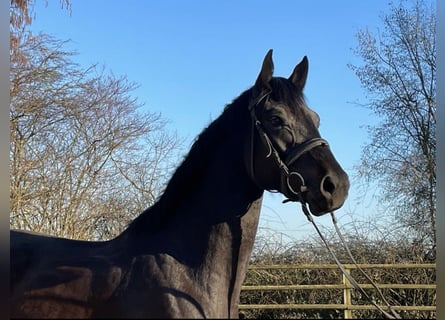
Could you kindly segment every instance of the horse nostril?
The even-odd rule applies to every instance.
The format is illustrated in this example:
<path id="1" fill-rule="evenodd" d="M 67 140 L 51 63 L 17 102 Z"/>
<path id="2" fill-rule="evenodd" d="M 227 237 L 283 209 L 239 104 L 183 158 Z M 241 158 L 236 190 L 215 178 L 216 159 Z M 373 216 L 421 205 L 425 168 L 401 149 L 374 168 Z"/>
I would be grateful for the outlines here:
<path id="1" fill-rule="evenodd" d="M 334 192 L 336 187 L 330 176 L 325 176 L 322 181 L 321 186 L 321 191 L 324 193 L 329 193 L 331 196 Z"/>

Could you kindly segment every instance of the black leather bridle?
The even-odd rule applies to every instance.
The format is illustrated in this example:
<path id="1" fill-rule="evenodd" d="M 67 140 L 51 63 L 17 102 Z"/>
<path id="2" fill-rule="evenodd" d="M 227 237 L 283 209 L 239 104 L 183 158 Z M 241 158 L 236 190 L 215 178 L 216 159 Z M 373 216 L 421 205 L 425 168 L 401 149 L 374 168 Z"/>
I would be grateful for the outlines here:
<path id="1" fill-rule="evenodd" d="M 279 153 L 274 146 L 266 131 L 264 129 L 261 122 L 256 115 L 256 107 L 266 98 L 271 94 L 272 90 L 268 90 L 263 92 L 255 99 L 251 101 L 248 107 L 251 115 L 252 122 L 251 145 L 250 173 L 253 179 L 255 179 L 254 154 L 254 128 L 256 128 L 259 135 L 265 145 L 269 150 L 267 157 L 273 156 L 281 172 L 281 192 L 288 198 L 287 201 L 298 201 L 303 202 L 302 193 L 307 192 L 307 187 L 304 178 L 299 172 L 290 170 L 289 167 L 305 153 L 319 146 L 328 146 L 328 142 L 321 138 L 313 138 L 295 146 L 290 150 L 284 160 L 281 157 Z"/>

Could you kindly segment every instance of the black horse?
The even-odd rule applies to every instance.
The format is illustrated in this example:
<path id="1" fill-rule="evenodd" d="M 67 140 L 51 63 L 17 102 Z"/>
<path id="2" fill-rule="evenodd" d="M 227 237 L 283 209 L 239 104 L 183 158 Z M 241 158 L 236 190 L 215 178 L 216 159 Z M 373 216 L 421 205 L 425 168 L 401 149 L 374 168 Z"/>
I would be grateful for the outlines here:
<path id="1" fill-rule="evenodd" d="M 238 307 L 241 285 L 244 279 L 256 233 L 264 190 L 278 190 L 290 200 L 306 203 L 314 215 L 318 216 L 341 207 L 347 196 L 349 185 L 348 177 L 334 157 L 326 141 L 319 136 L 319 116 L 305 105 L 302 92 L 307 78 L 308 62 L 306 57 L 296 66 L 289 78 L 273 77 L 272 49 L 265 57 L 260 73 L 253 87 L 244 92 L 225 108 L 223 113 L 200 134 L 185 159 L 175 172 L 159 200 L 135 219 L 123 233 L 109 241 L 99 242 L 77 241 L 18 231 L 11 231 L 11 317 L 128 318 L 149 317 L 214 318 L 238 318 Z"/>

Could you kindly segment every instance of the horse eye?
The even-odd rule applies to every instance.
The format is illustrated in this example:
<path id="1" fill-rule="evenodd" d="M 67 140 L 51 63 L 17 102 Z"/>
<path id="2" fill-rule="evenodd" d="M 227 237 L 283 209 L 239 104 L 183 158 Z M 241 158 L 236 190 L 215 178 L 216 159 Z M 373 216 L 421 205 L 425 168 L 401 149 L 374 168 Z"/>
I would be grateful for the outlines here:
<path id="1" fill-rule="evenodd" d="M 283 121 L 280 117 L 276 116 L 272 116 L 270 119 L 270 123 L 274 126 L 278 127 L 283 125 L 284 122 Z"/>

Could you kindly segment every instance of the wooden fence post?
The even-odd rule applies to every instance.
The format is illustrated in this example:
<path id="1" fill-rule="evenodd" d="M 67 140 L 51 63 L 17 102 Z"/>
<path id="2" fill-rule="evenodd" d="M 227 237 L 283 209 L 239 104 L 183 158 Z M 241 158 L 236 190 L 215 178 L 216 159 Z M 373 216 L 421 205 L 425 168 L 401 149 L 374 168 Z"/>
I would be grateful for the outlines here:
<path id="1" fill-rule="evenodd" d="M 352 310 L 350 309 L 349 308 L 351 304 L 351 297 L 352 287 L 350 282 L 347 277 L 343 274 L 342 275 L 342 282 L 345 286 L 343 294 L 343 302 L 345 306 L 344 313 L 344 319 L 352 319 Z M 350 275 L 350 269 L 345 268 L 345 272 Z"/>

